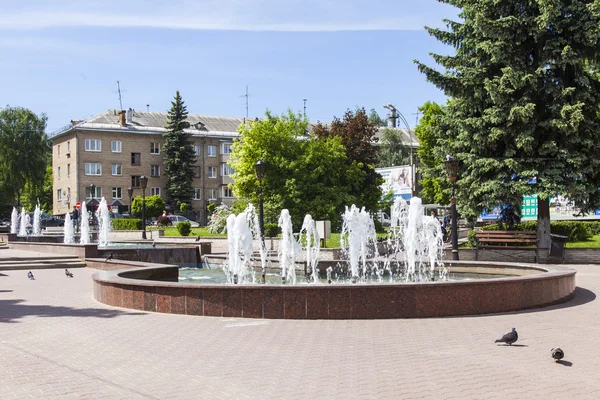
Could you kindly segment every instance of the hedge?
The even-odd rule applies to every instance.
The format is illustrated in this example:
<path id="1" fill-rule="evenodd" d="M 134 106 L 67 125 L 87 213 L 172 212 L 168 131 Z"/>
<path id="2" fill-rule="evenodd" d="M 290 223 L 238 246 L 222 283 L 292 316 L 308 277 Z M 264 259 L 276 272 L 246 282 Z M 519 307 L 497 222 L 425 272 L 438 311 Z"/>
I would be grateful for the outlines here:
<path id="1" fill-rule="evenodd" d="M 112 230 L 142 230 L 142 219 L 124 218 L 120 218 L 118 219 L 111 219 Z"/>

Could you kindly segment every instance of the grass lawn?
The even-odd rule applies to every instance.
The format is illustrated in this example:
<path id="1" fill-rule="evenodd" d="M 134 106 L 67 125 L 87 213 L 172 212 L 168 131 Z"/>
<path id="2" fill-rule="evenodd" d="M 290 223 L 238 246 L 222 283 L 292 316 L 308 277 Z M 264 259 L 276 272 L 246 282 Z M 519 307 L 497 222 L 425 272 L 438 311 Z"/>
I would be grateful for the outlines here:
<path id="1" fill-rule="evenodd" d="M 566 243 L 565 247 L 568 248 L 600 248 L 600 235 L 594 235 L 590 240 L 586 241 L 567 243 Z"/>

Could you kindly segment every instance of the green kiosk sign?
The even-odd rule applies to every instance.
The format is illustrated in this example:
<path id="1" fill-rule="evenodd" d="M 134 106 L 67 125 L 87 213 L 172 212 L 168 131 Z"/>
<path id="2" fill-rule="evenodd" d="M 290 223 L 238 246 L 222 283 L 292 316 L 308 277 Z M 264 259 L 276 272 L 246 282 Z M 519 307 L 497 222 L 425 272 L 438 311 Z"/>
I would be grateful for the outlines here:
<path id="1" fill-rule="evenodd" d="M 538 196 L 523 196 L 523 202 L 521 206 L 521 218 L 526 219 L 537 219 L 538 211 Z"/>

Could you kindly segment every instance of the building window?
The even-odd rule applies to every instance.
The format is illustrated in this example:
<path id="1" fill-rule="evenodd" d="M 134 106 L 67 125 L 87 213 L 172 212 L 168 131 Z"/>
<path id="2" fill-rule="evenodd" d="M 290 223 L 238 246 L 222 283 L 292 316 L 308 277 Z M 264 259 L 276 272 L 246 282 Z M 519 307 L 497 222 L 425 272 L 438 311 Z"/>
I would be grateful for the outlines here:
<path id="1" fill-rule="evenodd" d="M 96 139 L 85 139 L 85 151 L 100 152 L 101 150 L 101 141 Z"/>
<path id="2" fill-rule="evenodd" d="M 208 168 L 208 178 L 217 178 L 217 167 L 211 167 L 213 166 L 209 167 Z"/>
<path id="3" fill-rule="evenodd" d="M 233 168 L 228 164 L 226 163 L 221 163 L 221 175 L 224 176 L 229 176 L 233 174 L 234 172 Z"/>
<path id="4" fill-rule="evenodd" d="M 57 147 L 57 155 L 60 156 L 60 143 Z"/>
<path id="5" fill-rule="evenodd" d="M 120 163 L 113 163 L 112 166 L 112 175 L 115 176 L 121 176 L 122 174 L 122 164 Z"/>
<path id="6" fill-rule="evenodd" d="M 112 198 L 115 199 L 121 199 L 122 197 L 122 188 L 120 187 L 112 187 Z"/>
<path id="7" fill-rule="evenodd" d="M 200 176 L 200 166 L 193 166 L 194 176 L 195 178 L 199 178 Z"/>
<path id="8" fill-rule="evenodd" d="M 194 145 L 194 152 L 195 156 L 200 156 L 200 146 L 198 145 Z"/>
<path id="9" fill-rule="evenodd" d="M 70 175 L 70 164 L 67 164 L 67 176 L 69 179 Z"/>
<path id="10" fill-rule="evenodd" d="M 100 187 L 95 187 L 94 194 L 93 198 L 98 199 L 100 199 L 102 196 L 102 188 Z M 92 197 L 91 187 L 87 186 L 85 188 L 86 197 L 87 199 L 91 199 Z"/>
<path id="11" fill-rule="evenodd" d="M 99 163 L 85 163 L 85 175 L 102 175 L 101 164 Z"/>
<path id="12" fill-rule="evenodd" d="M 131 153 L 131 164 L 134 165 L 141 165 L 141 153 Z"/>
<path id="13" fill-rule="evenodd" d="M 150 143 L 150 153 L 153 154 L 157 155 L 160 154 L 160 144 L 158 143 Z"/>
<path id="14" fill-rule="evenodd" d="M 160 196 L 161 192 L 160 188 L 158 187 L 152 187 L 151 190 L 151 195 L 156 195 Z"/>
<path id="15" fill-rule="evenodd" d="M 70 153 L 70 141 L 68 141 L 67 144 L 67 153 Z"/>
<path id="16" fill-rule="evenodd" d="M 217 199 L 216 194 L 217 190 L 213 188 L 214 189 L 208 189 L 208 194 L 209 198 L 207 199 L 211 200 L 215 200 Z"/>
<path id="17" fill-rule="evenodd" d="M 57 170 L 57 178 L 60 179 L 61 175 L 61 167 L 58 167 Z"/>
<path id="18" fill-rule="evenodd" d="M 221 143 L 221 153 L 222 155 L 226 155 L 231 154 L 231 147 L 232 143 L 230 142 L 223 142 L 225 143 Z"/>
<path id="19" fill-rule="evenodd" d="M 111 141 L 111 144 L 112 152 L 121 153 L 122 151 L 122 142 L 120 141 Z"/>
<path id="20" fill-rule="evenodd" d="M 201 189 L 199 188 L 194 188 L 194 191 L 193 200 L 199 200 L 201 199 L 200 194 L 201 196 Z"/>
<path id="21" fill-rule="evenodd" d="M 137 188 L 141 187 L 140 180 L 140 176 L 131 176 L 131 187 L 136 188 Z"/>
<path id="22" fill-rule="evenodd" d="M 57 201 L 62 201 L 62 190 L 60 189 L 58 189 L 56 193 L 57 193 Z"/>
<path id="23" fill-rule="evenodd" d="M 159 177 L 160 175 L 160 166 L 158 165 L 151 165 L 151 171 L 150 175 L 153 177 Z"/>
<path id="24" fill-rule="evenodd" d="M 225 198 L 232 198 L 234 197 L 231 189 L 227 186 L 223 186 L 222 189 L 222 197 Z"/>
<path id="25" fill-rule="evenodd" d="M 208 156 L 211 157 L 216 157 L 217 155 L 217 146 L 215 145 L 208 145 Z"/>

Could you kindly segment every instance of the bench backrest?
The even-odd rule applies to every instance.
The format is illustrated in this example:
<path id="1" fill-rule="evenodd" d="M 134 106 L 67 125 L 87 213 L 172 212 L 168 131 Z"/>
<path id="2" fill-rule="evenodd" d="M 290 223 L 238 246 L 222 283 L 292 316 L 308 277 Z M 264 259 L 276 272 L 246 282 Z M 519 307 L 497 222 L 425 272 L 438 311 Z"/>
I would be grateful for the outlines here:
<path id="1" fill-rule="evenodd" d="M 495 241 L 499 241 L 503 239 L 506 239 L 512 242 L 522 241 L 524 243 L 531 243 L 537 241 L 537 231 L 503 231 L 483 230 L 480 231 L 476 232 L 476 236 L 477 240 L 484 242 L 490 240 Z"/>

